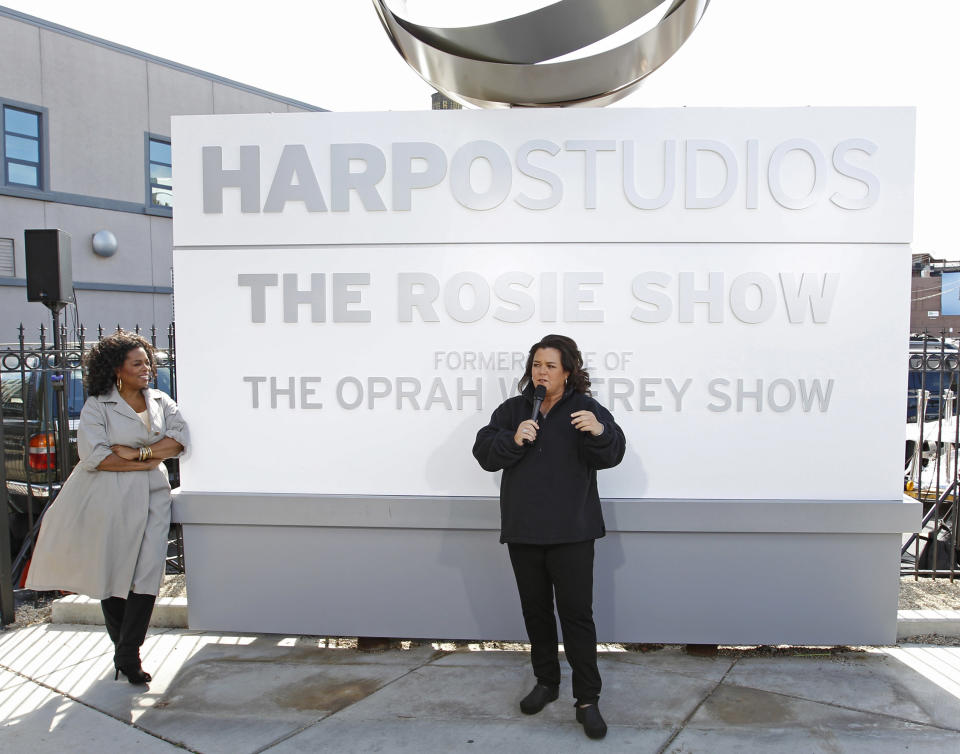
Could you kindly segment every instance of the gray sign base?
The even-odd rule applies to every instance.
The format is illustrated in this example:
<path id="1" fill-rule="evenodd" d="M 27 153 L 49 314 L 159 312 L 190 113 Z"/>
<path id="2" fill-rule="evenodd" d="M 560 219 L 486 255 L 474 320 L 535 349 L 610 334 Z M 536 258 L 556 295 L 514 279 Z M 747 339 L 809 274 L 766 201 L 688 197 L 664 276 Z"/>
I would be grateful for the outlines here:
<path id="1" fill-rule="evenodd" d="M 190 628 L 205 630 L 331 636 L 374 636 L 416 639 L 525 640 L 526 636 L 506 547 L 499 543 L 499 505 L 496 498 L 350 497 L 273 494 L 177 492 L 173 518 L 183 524 Z M 920 504 L 908 499 L 884 501 L 605 500 L 606 537 L 597 542 L 595 573 L 595 616 L 600 642 L 835 645 L 895 643 L 901 534 L 919 527 Z"/>

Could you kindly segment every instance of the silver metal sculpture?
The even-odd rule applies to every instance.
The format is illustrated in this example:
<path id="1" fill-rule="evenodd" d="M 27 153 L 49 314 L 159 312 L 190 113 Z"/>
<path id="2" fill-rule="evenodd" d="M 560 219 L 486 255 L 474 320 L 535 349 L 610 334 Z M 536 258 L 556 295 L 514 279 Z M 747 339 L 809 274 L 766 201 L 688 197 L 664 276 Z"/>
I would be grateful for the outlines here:
<path id="1" fill-rule="evenodd" d="M 670 58 L 688 38 L 705 11 L 710 0 L 561 0 L 545 7 L 508 19 L 469 27 L 439 28 L 416 24 L 397 15 L 388 6 L 388 0 L 372 0 L 386 31 L 401 56 L 422 78 L 455 101 L 484 108 L 571 106 L 602 106 L 617 101 L 635 89 L 643 79 Z M 654 27 L 624 45 L 578 59 L 548 62 L 606 38 L 655 10 L 659 6 L 667 6 L 664 15 Z"/>

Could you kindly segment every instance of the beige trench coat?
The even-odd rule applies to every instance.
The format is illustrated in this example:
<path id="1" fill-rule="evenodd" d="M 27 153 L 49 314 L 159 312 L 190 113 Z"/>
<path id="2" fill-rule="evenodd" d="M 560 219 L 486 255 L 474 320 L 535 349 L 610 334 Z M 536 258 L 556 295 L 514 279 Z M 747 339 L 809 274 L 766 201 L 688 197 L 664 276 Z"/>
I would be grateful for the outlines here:
<path id="1" fill-rule="evenodd" d="M 25 586 L 38 591 L 63 590 L 103 599 L 113 596 L 126 598 L 129 592 L 157 595 L 163 577 L 170 517 L 170 487 L 164 464 L 150 471 L 116 472 L 97 470 L 97 466 L 111 454 L 114 443 L 134 447 L 152 444 L 167 435 L 188 448 L 188 430 L 175 402 L 160 390 L 144 389 L 150 422 L 150 430 L 114 388 L 109 394 L 88 397 L 80 415 L 77 437 L 80 461 L 44 517 Z"/>

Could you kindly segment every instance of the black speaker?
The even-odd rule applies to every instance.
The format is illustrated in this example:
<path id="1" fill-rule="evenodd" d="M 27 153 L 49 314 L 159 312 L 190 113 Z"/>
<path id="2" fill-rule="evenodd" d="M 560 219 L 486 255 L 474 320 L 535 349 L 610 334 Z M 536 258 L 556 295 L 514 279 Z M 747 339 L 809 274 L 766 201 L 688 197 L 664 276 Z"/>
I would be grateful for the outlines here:
<path id="1" fill-rule="evenodd" d="M 25 233 L 25 245 L 27 296 L 27 301 L 38 301 L 46 304 L 69 303 L 74 302 L 70 236 L 61 230 L 53 229 L 27 229 Z"/>

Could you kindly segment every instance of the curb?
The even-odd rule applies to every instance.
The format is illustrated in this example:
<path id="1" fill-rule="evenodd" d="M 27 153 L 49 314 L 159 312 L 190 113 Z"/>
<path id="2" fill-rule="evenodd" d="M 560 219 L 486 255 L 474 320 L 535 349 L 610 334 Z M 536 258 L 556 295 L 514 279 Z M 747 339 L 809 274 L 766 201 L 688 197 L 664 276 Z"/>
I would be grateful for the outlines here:
<path id="1" fill-rule="evenodd" d="M 897 639 L 931 634 L 960 639 L 960 610 L 899 610 L 897 622 Z M 104 625 L 99 601 L 80 595 L 69 595 L 52 602 L 51 622 L 58 624 Z M 159 628 L 188 628 L 188 605 L 186 597 L 165 597 L 157 599 L 151 619 L 150 625 Z"/>
<path id="2" fill-rule="evenodd" d="M 73 594 L 57 599 L 52 603 L 51 622 L 57 624 L 103 625 L 104 621 L 99 601 L 85 596 Z M 150 622 L 150 626 L 158 628 L 188 628 L 188 606 L 186 597 L 163 597 L 157 598 Z"/>
<path id="3" fill-rule="evenodd" d="M 898 610 L 897 633 L 898 640 L 908 637 L 933 634 L 955 638 L 960 637 L 960 610 Z"/>

